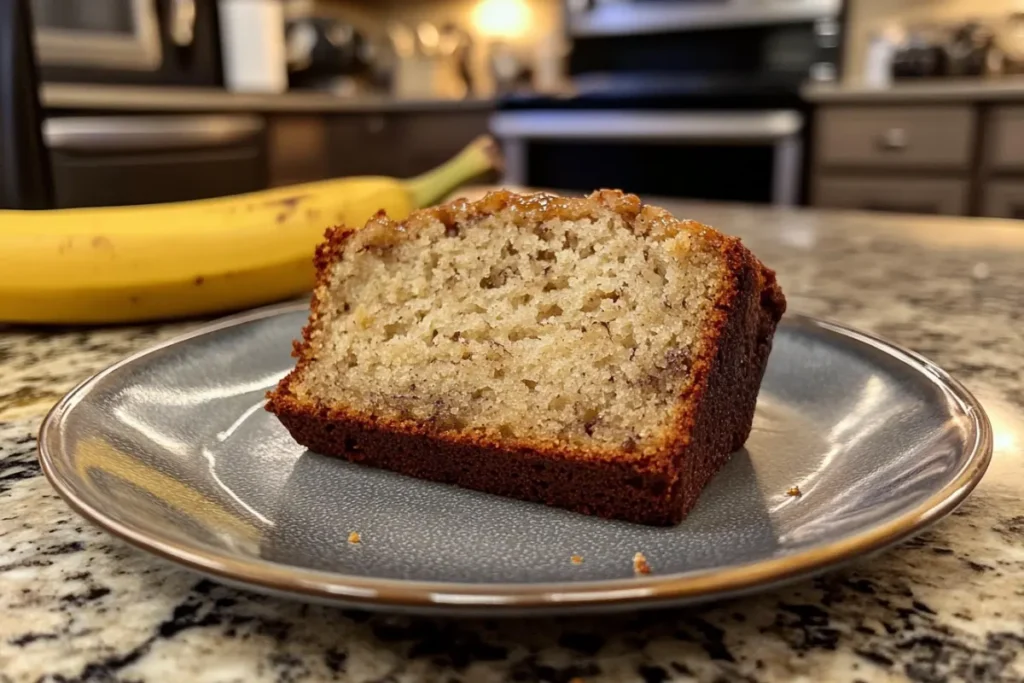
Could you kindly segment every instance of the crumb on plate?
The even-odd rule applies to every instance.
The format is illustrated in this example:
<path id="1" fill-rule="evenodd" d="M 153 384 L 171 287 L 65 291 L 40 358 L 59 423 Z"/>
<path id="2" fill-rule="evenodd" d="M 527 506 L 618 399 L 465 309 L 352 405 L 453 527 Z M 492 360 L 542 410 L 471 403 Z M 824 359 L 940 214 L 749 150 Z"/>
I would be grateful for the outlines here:
<path id="1" fill-rule="evenodd" d="M 651 568 L 646 558 L 643 553 L 637 552 L 633 558 L 633 563 L 634 573 L 640 575 L 646 575 L 651 573 Z"/>
<path id="2" fill-rule="evenodd" d="M 575 565 L 579 565 L 583 563 L 583 557 L 577 554 L 573 554 L 570 559 L 571 563 Z"/>
<path id="3" fill-rule="evenodd" d="M 802 495 L 801 489 L 797 486 L 793 486 L 787 490 L 786 495 L 793 497 L 797 497 Z"/>
<path id="4" fill-rule="evenodd" d="M 361 543 L 361 534 L 356 531 L 352 531 L 348 536 L 348 543 L 353 545 Z"/>

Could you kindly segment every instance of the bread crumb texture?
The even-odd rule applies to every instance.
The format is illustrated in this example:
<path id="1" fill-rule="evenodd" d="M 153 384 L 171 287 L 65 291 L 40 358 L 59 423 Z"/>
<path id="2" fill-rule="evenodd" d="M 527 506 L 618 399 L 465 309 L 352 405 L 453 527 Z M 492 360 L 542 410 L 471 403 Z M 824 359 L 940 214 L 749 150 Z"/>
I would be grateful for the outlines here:
<path id="1" fill-rule="evenodd" d="M 298 400 L 338 405 L 381 419 L 425 425 L 433 432 L 473 432 L 479 437 L 535 443 L 539 440 L 621 453 L 658 448 L 671 434 L 677 403 L 691 381 L 691 361 L 702 353 L 702 330 L 727 279 L 722 236 L 699 223 L 675 220 L 663 210 L 643 205 L 633 196 L 605 190 L 585 199 L 494 193 L 478 203 L 459 202 L 417 213 L 401 224 L 380 216 L 359 231 L 336 231 L 319 255 L 326 268 L 316 293 L 318 317 L 308 334 L 307 363 L 289 389 Z"/>
<path id="2" fill-rule="evenodd" d="M 633 558 L 633 565 L 634 573 L 638 575 L 646 575 L 651 573 L 651 568 L 646 558 L 642 552 L 636 552 Z"/>

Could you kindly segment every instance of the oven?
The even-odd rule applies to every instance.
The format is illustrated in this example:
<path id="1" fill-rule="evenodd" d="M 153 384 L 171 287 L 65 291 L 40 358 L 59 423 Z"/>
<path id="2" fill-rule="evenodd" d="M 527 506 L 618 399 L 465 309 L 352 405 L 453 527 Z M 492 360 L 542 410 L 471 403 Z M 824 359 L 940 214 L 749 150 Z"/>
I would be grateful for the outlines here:
<path id="1" fill-rule="evenodd" d="M 634 193 L 715 200 L 796 205 L 801 199 L 804 114 L 793 109 L 749 110 L 668 110 L 617 109 L 598 111 L 523 111 L 499 113 L 492 119 L 492 130 L 505 144 L 505 183 L 586 191 L 601 187 L 621 188 Z"/>
<path id="2" fill-rule="evenodd" d="M 219 86 L 222 82 L 216 3 L 208 0 L 31 0 L 30 5 L 38 61 L 43 81 L 196 86 Z"/>
<path id="3" fill-rule="evenodd" d="M 44 121 L 41 132 L 49 153 L 55 208 L 130 205 L 193 200 L 258 191 L 268 186 L 264 117 L 249 114 L 195 115 L 76 116 L 52 116 Z"/>
<path id="4" fill-rule="evenodd" d="M 812 116 L 799 94 L 805 81 L 837 79 L 840 69 L 842 7 L 837 0 L 645 0 L 591 1 L 566 3 L 566 22 L 574 42 L 568 64 L 573 84 L 564 92 L 552 95 L 521 94 L 504 97 L 491 121 L 492 132 L 502 141 L 506 154 L 506 183 L 584 191 L 612 186 L 636 193 L 701 199 L 794 205 L 802 202 L 806 192 L 806 141 Z"/>

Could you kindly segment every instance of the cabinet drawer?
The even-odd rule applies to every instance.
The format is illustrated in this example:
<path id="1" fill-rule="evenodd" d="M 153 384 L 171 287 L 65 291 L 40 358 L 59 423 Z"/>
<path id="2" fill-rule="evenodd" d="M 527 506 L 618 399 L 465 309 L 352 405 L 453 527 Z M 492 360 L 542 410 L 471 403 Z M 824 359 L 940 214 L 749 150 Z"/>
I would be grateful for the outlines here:
<path id="1" fill-rule="evenodd" d="M 327 130 L 324 116 L 315 115 L 296 116 L 279 116 L 271 120 L 268 137 L 270 180 L 271 186 L 288 185 L 324 179 L 329 176 Z"/>
<path id="2" fill-rule="evenodd" d="M 970 163 L 975 114 L 970 106 L 938 106 L 928 107 L 908 106 L 904 107 L 824 107 L 819 112 L 816 139 L 817 153 L 820 165 L 838 167 L 882 167 L 952 169 L 967 168 Z"/>
<path id="3" fill-rule="evenodd" d="M 490 111 L 444 111 L 406 114 L 396 116 L 396 124 L 400 129 L 408 165 L 407 173 L 412 175 L 422 173 L 435 167 L 451 158 L 476 137 L 488 131 Z"/>
<path id="4" fill-rule="evenodd" d="M 989 165 L 995 169 L 1024 169 L 1024 107 L 998 107 L 993 110 L 989 135 L 988 148 Z"/>
<path id="5" fill-rule="evenodd" d="M 988 183 L 984 189 L 983 212 L 984 216 L 1024 219 L 1024 179 L 1015 181 L 993 181 Z"/>
<path id="6" fill-rule="evenodd" d="M 968 184 L 966 180 L 943 179 L 866 178 L 827 177 L 818 180 L 815 195 L 815 205 L 825 207 L 929 214 L 966 215 L 968 203 Z"/>
<path id="7" fill-rule="evenodd" d="M 328 162 L 329 174 L 334 177 L 370 175 L 401 177 L 409 175 L 404 140 L 394 115 L 382 113 L 366 114 L 349 114 L 334 116 L 328 121 Z"/>
<path id="8" fill-rule="evenodd" d="M 377 114 L 358 114 L 335 116 L 328 125 L 330 173 L 335 176 L 352 175 L 380 175 L 407 177 L 425 172 L 450 159 L 475 137 L 488 131 L 489 111 L 468 111 L 416 112 L 389 112 Z"/>

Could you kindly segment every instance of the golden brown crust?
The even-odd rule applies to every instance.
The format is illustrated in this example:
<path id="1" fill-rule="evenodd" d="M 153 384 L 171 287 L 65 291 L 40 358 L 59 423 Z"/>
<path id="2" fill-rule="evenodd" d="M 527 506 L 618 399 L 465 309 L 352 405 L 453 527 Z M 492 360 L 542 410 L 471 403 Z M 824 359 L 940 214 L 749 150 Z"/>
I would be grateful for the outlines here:
<path id="1" fill-rule="evenodd" d="M 458 222 L 466 222 L 506 210 L 511 220 L 519 224 L 533 224 L 549 220 L 580 220 L 594 216 L 595 204 L 618 214 L 636 234 L 669 236 L 685 231 L 720 250 L 737 239 L 727 237 L 698 222 L 677 219 L 663 209 L 641 203 L 638 197 L 615 190 L 599 190 L 585 198 L 561 196 L 549 193 L 516 194 L 505 190 L 493 191 L 476 201 L 457 199 L 445 204 L 415 211 L 403 221 L 396 221 L 379 211 L 358 233 L 359 248 L 386 247 L 399 243 L 419 230 L 438 222 L 453 230 Z M 322 264 L 329 263 L 344 250 L 344 244 L 358 232 L 350 227 L 338 227 L 328 231 L 325 242 L 317 253 L 316 264 L 319 271 Z"/>
<path id="2" fill-rule="evenodd" d="M 649 524 L 678 523 L 695 502 L 704 486 L 749 435 L 756 399 L 776 326 L 787 305 L 772 271 L 764 266 L 737 239 L 726 237 L 698 223 L 677 220 L 663 210 L 643 205 L 635 196 L 605 189 L 583 199 L 495 192 L 474 203 L 461 200 L 415 213 L 399 224 L 378 213 L 360 233 L 346 227 L 329 229 L 316 253 L 317 281 L 312 300 L 310 319 L 294 349 L 298 365 L 268 396 L 268 405 L 299 442 L 315 451 L 420 477 L 594 514 Z M 724 255 L 728 275 L 692 364 L 692 380 L 679 399 L 674 427 L 659 445 L 639 450 L 625 446 L 615 450 L 570 446 L 552 441 L 501 439 L 498 435 L 441 430 L 432 425 L 401 421 L 362 413 L 344 406 L 325 406 L 299 400 L 290 389 L 312 358 L 315 338 L 320 334 L 320 298 L 327 288 L 331 265 L 342 255 L 349 241 L 358 234 L 360 244 L 390 243 L 437 219 L 446 225 L 512 207 L 529 223 L 555 218 L 583 218 L 593 213 L 593 200 L 621 215 L 633 230 L 673 234 L 684 229 Z"/>

